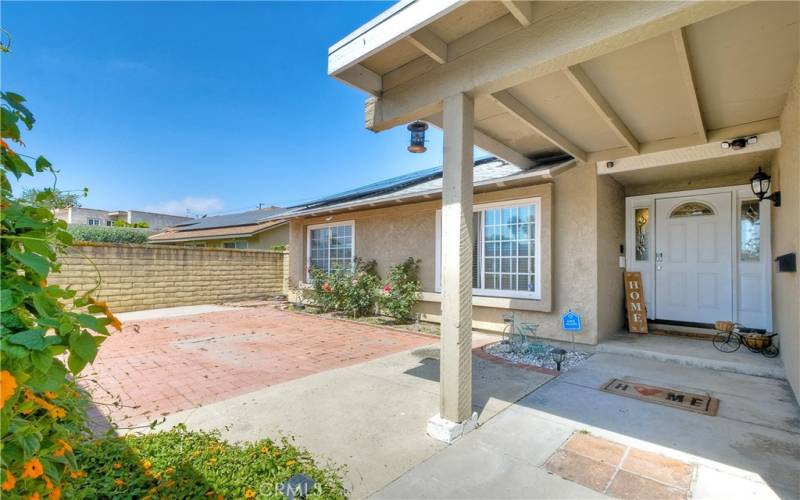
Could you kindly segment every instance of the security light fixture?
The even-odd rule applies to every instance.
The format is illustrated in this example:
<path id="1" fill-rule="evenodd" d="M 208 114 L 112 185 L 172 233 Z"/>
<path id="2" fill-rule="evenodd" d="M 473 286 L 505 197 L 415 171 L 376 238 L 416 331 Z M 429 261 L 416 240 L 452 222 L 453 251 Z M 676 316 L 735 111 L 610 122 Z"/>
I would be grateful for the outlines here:
<path id="1" fill-rule="evenodd" d="M 727 141 L 723 141 L 721 144 L 722 149 L 728 149 L 739 150 L 743 149 L 752 144 L 756 144 L 758 140 L 758 136 L 751 136 L 747 137 L 742 137 L 734 139 Z"/>
<path id="2" fill-rule="evenodd" d="M 558 348 L 554 348 L 550 353 L 557 367 L 557 371 L 561 371 L 561 365 L 565 358 L 568 351 Z"/>
<path id="3" fill-rule="evenodd" d="M 411 133 L 410 145 L 407 148 L 410 153 L 424 153 L 427 149 L 425 146 L 425 132 L 429 125 L 420 121 L 415 121 L 407 126 L 407 128 Z"/>
<path id="4" fill-rule="evenodd" d="M 762 171 L 761 167 L 758 167 L 758 171 L 751 177 L 750 181 L 751 189 L 758 199 L 760 201 L 766 199 L 770 199 L 775 207 L 780 207 L 781 203 L 781 193 L 778 191 L 768 195 L 771 184 L 771 177 L 766 173 Z"/>

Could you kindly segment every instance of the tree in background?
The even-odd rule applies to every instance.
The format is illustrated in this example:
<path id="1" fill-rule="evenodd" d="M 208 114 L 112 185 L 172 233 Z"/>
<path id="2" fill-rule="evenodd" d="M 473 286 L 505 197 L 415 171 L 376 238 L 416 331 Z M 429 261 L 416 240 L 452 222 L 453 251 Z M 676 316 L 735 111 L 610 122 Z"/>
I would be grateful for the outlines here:
<path id="1" fill-rule="evenodd" d="M 19 198 L 33 204 L 38 198 L 51 209 L 57 209 L 75 207 L 81 207 L 80 198 L 85 197 L 88 191 L 86 188 L 80 193 L 62 191 L 56 188 L 48 188 L 42 189 L 30 188 L 24 190 Z"/>

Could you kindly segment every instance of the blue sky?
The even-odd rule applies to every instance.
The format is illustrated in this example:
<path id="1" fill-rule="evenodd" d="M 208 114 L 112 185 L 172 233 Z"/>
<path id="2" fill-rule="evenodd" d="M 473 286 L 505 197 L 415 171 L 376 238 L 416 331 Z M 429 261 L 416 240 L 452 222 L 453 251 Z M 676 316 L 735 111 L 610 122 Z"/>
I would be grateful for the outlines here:
<path id="1" fill-rule="evenodd" d="M 250 209 L 259 203 L 288 205 L 441 163 L 441 133 L 429 130 L 429 152 L 417 156 L 406 152 L 408 133 L 403 127 L 376 134 L 363 128 L 363 94 L 326 76 L 327 47 L 391 5 L 385 2 L 252 2 L 234 3 L 2 2 L 2 25 L 12 36 L 12 53 L 2 59 L 2 88 L 24 95 L 39 121 L 26 139 L 28 155 L 43 154 L 61 170 L 57 186 L 65 190 L 90 188 L 84 206 L 111 209 L 142 209 L 213 214 Z M 27 187 L 48 184 L 49 179 L 22 184 Z"/>

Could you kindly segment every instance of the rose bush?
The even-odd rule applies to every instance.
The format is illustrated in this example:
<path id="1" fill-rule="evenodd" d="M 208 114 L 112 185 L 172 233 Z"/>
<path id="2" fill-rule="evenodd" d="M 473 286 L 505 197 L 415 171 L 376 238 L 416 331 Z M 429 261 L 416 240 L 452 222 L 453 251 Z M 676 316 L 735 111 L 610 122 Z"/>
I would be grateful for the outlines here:
<path id="1" fill-rule="evenodd" d="M 402 263 L 390 268 L 389 275 L 379 295 L 379 303 L 382 313 L 392 317 L 401 322 L 407 322 L 412 319 L 413 309 L 418 300 L 418 296 L 421 288 L 418 276 L 420 260 L 410 257 Z"/>

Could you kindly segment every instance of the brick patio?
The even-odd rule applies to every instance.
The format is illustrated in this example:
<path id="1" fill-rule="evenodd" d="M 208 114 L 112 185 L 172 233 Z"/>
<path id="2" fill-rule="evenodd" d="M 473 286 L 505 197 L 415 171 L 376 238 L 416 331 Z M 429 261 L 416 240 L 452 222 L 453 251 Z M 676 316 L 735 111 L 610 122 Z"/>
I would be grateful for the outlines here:
<path id="1" fill-rule="evenodd" d="M 401 351 L 435 343 L 435 338 L 401 331 L 283 311 L 266 306 L 172 318 L 126 322 L 122 332 L 112 335 L 104 344 L 83 385 L 93 393 L 94 400 L 104 404 L 112 401 L 110 394 L 119 396 L 123 407 L 117 408 L 101 404 L 97 408 L 123 427 L 143 424 L 171 413 L 196 407 L 323 371 L 359 363 Z"/>

